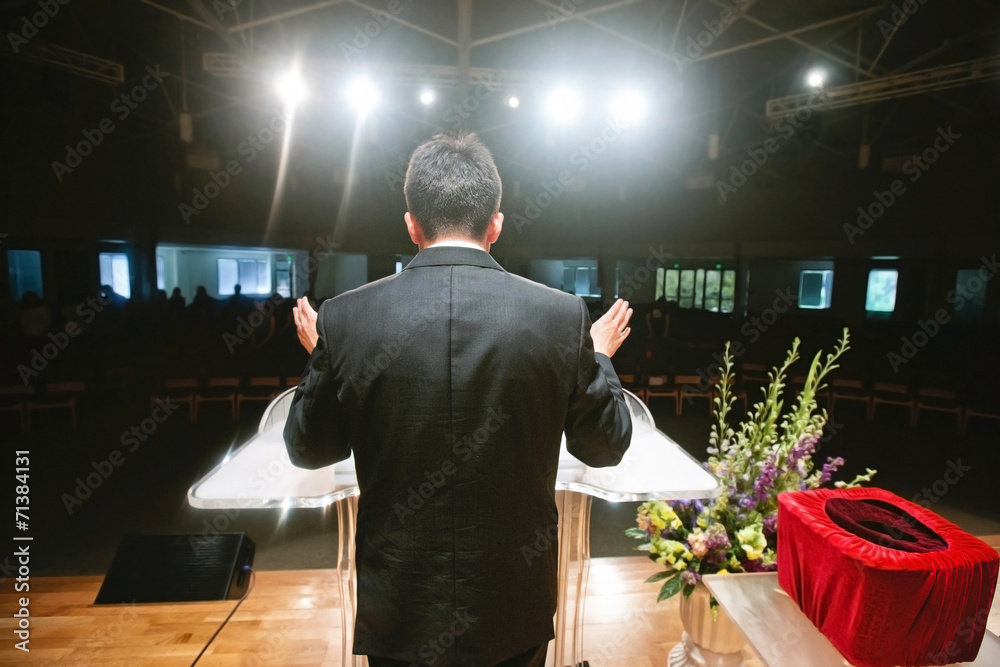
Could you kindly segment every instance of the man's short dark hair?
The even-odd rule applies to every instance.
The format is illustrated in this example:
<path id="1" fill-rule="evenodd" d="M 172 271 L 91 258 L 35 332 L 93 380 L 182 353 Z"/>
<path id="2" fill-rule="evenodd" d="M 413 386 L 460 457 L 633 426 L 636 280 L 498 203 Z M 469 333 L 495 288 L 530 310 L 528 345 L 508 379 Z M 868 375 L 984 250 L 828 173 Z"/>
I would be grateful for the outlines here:
<path id="1" fill-rule="evenodd" d="M 453 136 L 440 134 L 417 148 L 410 159 L 405 181 L 404 190 L 408 211 L 417 221 L 426 238 L 432 241 L 444 235 L 453 235 L 479 240 L 485 236 L 492 216 L 498 212 L 502 191 L 500 179 L 491 154 L 474 133 L 466 133 Z"/>

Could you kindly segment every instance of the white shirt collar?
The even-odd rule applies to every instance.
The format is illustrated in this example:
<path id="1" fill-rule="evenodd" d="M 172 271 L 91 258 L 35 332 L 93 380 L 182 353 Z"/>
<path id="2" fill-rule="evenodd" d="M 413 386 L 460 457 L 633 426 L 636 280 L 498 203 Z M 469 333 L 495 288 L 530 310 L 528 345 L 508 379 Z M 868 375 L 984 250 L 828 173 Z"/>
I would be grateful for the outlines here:
<path id="1" fill-rule="evenodd" d="M 462 247 L 482 250 L 484 249 L 480 246 L 470 241 L 454 240 L 438 242 L 426 247 L 428 248 L 439 247 Z"/>

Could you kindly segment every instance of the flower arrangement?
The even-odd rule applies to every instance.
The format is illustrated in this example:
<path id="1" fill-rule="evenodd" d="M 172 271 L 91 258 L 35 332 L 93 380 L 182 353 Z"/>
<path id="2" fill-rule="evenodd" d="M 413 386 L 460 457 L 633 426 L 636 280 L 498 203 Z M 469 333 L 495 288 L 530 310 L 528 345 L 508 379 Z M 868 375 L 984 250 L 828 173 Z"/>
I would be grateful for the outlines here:
<path id="1" fill-rule="evenodd" d="M 682 592 L 688 597 L 704 575 L 776 570 L 777 497 L 780 492 L 814 489 L 830 482 L 833 474 L 845 463 L 842 458 L 830 458 L 817 470 L 812 459 L 827 421 L 826 410 L 817 412 L 816 393 L 825 388 L 824 378 L 839 365 L 835 363 L 849 347 L 849 331 L 845 328 L 836 348 L 823 359 L 821 349 L 812 360 L 805 382 L 789 412 L 782 416 L 783 394 L 788 368 L 799 359 L 799 338 L 794 339 L 782 365 L 769 372 L 769 385 L 763 389 L 764 400 L 754 404 L 743 421 L 733 429 L 726 422 L 736 398 L 731 389 L 734 380 L 733 359 L 727 342 L 715 402 L 717 422 L 712 425 L 707 469 L 721 481 L 722 494 L 713 501 L 649 501 L 639 507 L 636 527 L 627 529 L 626 535 L 642 541 L 637 550 L 649 552 L 649 557 L 667 569 L 650 577 L 646 583 L 662 581 L 658 602 Z M 837 488 L 849 488 L 870 480 L 876 471 L 869 469 L 849 483 L 836 482 Z"/>

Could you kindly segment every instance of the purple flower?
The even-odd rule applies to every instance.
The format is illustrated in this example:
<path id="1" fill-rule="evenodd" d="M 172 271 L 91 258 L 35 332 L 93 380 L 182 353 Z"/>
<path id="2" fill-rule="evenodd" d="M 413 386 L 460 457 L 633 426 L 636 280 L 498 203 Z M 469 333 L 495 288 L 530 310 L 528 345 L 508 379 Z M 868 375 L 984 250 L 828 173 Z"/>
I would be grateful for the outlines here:
<path id="1" fill-rule="evenodd" d="M 701 576 L 697 573 L 690 570 L 686 570 L 681 573 L 680 577 L 682 582 L 686 586 L 693 586 L 701 581 Z"/>
<path id="2" fill-rule="evenodd" d="M 777 515 L 776 513 L 768 516 L 763 519 L 763 533 L 766 538 L 776 534 Z"/>
<path id="3" fill-rule="evenodd" d="M 832 458 L 828 457 L 827 462 L 823 465 L 820 477 L 820 485 L 830 482 L 833 473 L 835 472 L 844 465 L 844 459 L 841 457 Z"/>

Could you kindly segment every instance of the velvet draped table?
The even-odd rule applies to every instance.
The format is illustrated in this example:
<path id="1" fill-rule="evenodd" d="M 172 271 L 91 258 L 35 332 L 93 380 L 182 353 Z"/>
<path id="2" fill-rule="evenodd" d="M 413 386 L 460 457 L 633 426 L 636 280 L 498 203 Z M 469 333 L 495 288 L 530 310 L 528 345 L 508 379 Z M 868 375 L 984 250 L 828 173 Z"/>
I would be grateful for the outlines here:
<path id="1" fill-rule="evenodd" d="M 633 422 L 633 435 L 629 450 L 616 468 L 591 469 L 568 454 L 563 440 L 556 485 L 556 501 L 559 513 L 559 599 L 555 622 L 556 639 L 549 652 L 549 663 L 558 666 L 584 663 L 582 626 L 590 557 L 590 510 L 593 497 L 615 502 L 714 498 L 722 492 L 717 480 L 683 449 L 656 428 L 651 413 L 637 397 L 625 391 Z M 294 389 L 276 397 L 265 412 L 256 435 L 226 457 L 218 466 L 191 487 L 187 495 L 190 505 L 199 509 L 310 508 L 336 506 L 339 532 L 337 570 L 341 596 L 343 664 L 361 667 L 366 660 L 351 654 L 356 593 L 354 573 L 355 528 L 358 488 L 353 458 L 323 469 L 305 470 L 291 466 L 281 432 Z"/>

